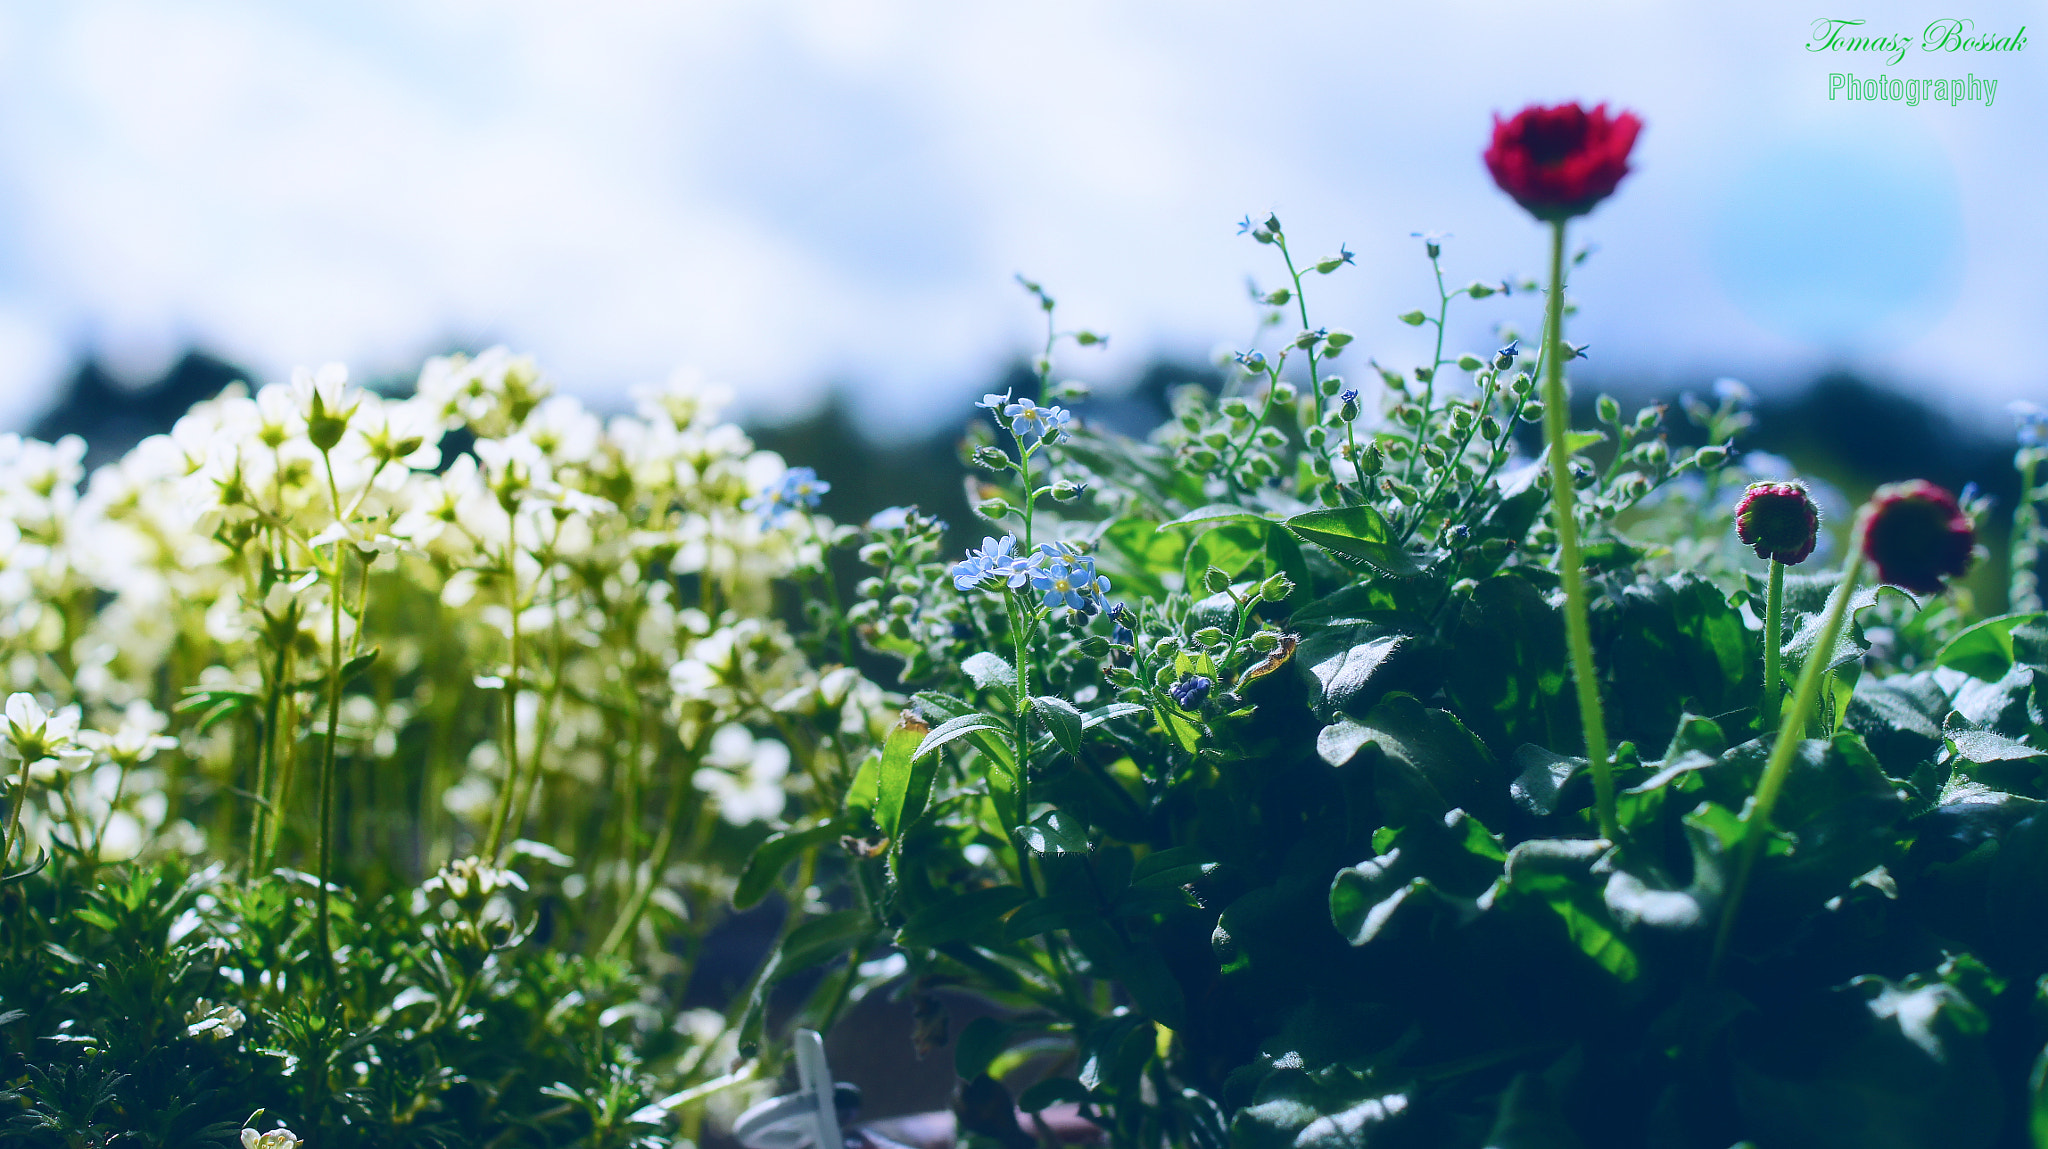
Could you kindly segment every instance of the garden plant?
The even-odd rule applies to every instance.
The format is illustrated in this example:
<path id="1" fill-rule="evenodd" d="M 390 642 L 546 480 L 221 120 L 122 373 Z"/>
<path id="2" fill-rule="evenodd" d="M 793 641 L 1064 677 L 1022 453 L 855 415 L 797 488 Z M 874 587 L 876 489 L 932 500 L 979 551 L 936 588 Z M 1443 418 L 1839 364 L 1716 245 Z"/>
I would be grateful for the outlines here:
<path id="1" fill-rule="evenodd" d="M 961 458 L 984 538 L 962 558 L 933 515 L 894 507 L 852 528 L 817 513 L 827 482 L 751 445 L 692 379 L 643 394 L 637 414 L 600 421 L 507 352 L 432 360 L 406 398 L 349 387 L 338 368 L 211 400 L 81 485 L 82 443 L 0 440 L 0 659 L 10 693 L 0 737 L 0 1140 L 32 1145 L 662 1145 L 701 1138 L 774 1083 L 796 1025 L 829 1031 L 874 992 L 910 999 L 919 1049 L 951 1048 L 961 1143 L 1032 1149 L 1064 1106 L 1127 1147 L 2048 1149 L 2048 616 L 2038 595 L 2043 415 L 2023 409 L 2007 586 L 1983 578 L 1990 503 L 1915 480 L 1884 486 L 1854 513 L 1823 516 L 1823 486 L 1740 449 L 1752 402 L 1740 384 L 1631 413 L 1603 394 L 1573 427 L 1572 229 L 1623 182 L 1640 121 L 1567 104 L 1496 120 L 1485 168 L 1541 228 L 1544 280 L 1456 279 L 1448 236 L 1417 235 L 1434 298 L 1397 319 L 1435 344 L 1423 363 L 1384 366 L 1310 310 L 1321 277 L 1360 273 L 1349 250 L 1310 259 L 1273 214 L 1238 228 L 1280 279 L 1254 294 L 1261 335 L 1142 442 L 1091 428 L 1059 365 L 1104 337 L 1064 326 L 1045 286 L 1022 281 L 1045 323 L 1031 388 L 984 396 Z M 780 925 L 757 966 L 717 983 L 711 944 L 733 911 L 780 902 Z M 1453 308 L 1499 308 L 1489 350 L 1447 349 Z"/>

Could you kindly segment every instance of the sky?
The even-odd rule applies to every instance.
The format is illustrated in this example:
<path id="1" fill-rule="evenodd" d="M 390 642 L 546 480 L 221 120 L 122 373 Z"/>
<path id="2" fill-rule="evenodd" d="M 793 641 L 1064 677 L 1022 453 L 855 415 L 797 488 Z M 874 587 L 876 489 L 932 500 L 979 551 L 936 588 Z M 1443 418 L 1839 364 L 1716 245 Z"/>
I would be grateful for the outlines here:
<path id="1" fill-rule="evenodd" d="M 1277 253 L 1237 234 L 1239 219 L 1278 212 L 1300 256 L 1352 250 L 1356 264 L 1310 283 L 1311 321 L 1357 335 L 1344 369 L 1427 360 L 1426 335 L 1393 318 L 1436 297 L 1417 231 L 1442 231 L 1449 283 L 1541 273 L 1544 233 L 1491 184 L 1479 159 L 1496 112 L 1569 99 L 1632 109 L 1647 123 L 1620 193 L 1572 230 L 1594 253 L 1574 275 L 1571 339 L 1591 346 L 1585 377 L 1657 390 L 1733 375 L 1768 389 L 1848 368 L 1989 424 L 2007 399 L 2048 396 L 2039 318 L 2048 312 L 2048 214 L 2038 209 L 2048 164 L 2048 38 L 2009 52 L 1927 51 L 1920 39 L 1934 19 L 1968 18 L 1972 35 L 2008 36 L 2046 13 L 2033 3 L 1877 3 L 1827 10 L 1782 4 L 1379 2 L 764 0 L 701 2 L 486 0 L 16 0 L 0 9 L 0 427 L 25 424 L 85 355 L 141 382 L 196 347 L 274 380 L 298 365 L 344 360 L 360 380 L 412 373 L 427 354 L 500 342 L 536 354 L 560 387 L 603 407 L 683 366 L 733 384 L 751 418 L 794 415 L 841 386 L 870 430 L 888 436 L 961 420 L 983 385 L 1042 338 L 1042 320 L 1012 277 L 1026 272 L 1059 299 L 1061 324 L 1109 333 L 1108 349 L 1062 353 L 1057 372 L 1112 387 L 1160 357 L 1201 361 L 1256 337 L 1245 280 L 1278 284 Z M 1830 75 L 1997 80 L 1990 106 L 1828 99 Z M 1534 330 L 1541 300 L 1520 294 L 1454 311 L 1448 350 L 1488 350 L 1501 321 Z M 1913 41 L 1902 55 L 1815 50 L 1816 20 L 1833 17 Z"/>

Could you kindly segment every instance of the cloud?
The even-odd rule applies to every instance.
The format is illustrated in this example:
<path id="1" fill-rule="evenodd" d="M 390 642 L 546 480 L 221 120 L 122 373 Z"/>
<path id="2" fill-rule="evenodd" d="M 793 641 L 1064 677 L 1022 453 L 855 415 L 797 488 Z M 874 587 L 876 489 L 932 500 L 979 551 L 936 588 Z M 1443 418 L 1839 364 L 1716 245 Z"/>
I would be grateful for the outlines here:
<path id="1" fill-rule="evenodd" d="M 604 401 L 683 362 L 738 384 L 757 414 L 804 406 L 832 381 L 855 384 L 901 426 L 947 417 L 928 396 L 963 394 L 1042 335 L 1009 275 L 1028 271 L 1060 297 L 1063 319 L 1114 333 L 1111 352 L 1072 362 L 1071 373 L 1114 378 L 1157 354 L 1194 356 L 1253 335 L 1243 276 L 1278 283 L 1272 252 L 1235 237 L 1232 220 L 1277 208 L 1308 259 L 1349 242 L 1360 267 L 1311 284 L 1316 321 L 1357 331 L 1361 350 L 1398 363 L 1428 351 L 1390 316 L 1434 297 L 1411 230 L 1449 229 L 1452 282 L 1539 270 L 1542 238 L 1486 181 L 1476 158 L 1492 112 L 1536 99 L 1613 98 L 1648 118 L 1636 176 L 1577 233 L 1602 249 L 1574 286 L 1600 370 L 1663 377 L 1718 372 L 1789 378 L 1840 361 L 1990 402 L 2038 388 L 2024 318 L 2048 303 L 2031 270 L 2048 247 L 2047 225 L 2013 217 L 2043 167 L 2039 100 L 2016 81 L 1994 109 L 1858 107 L 1856 115 L 1899 114 L 1954 163 L 1956 290 L 1914 305 L 1915 339 L 1876 353 L 1791 334 L 1746 314 L 1715 269 L 1714 224 L 1746 190 L 1733 173 L 1785 124 L 1826 133 L 1825 67 L 1802 55 L 1805 27 L 1760 2 L 1712 11 L 1592 2 L 1540 8 L 1456 1 L 1432 7 L 1194 2 L 1004 6 L 841 0 L 661 4 L 371 0 L 334 6 L 85 1 L 0 10 L 0 330 L 0 392 L 15 397 L 49 387 L 65 346 L 109 348 L 136 373 L 194 343 L 276 378 L 296 363 L 346 358 L 361 376 L 401 371 L 448 345 L 505 341 L 538 354 L 565 386 Z M 1533 300 L 1491 303 L 1452 329 L 1457 348 L 1486 346 L 1497 318 L 1533 325 Z M 1768 251 L 1745 274 L 1772 281 Z"/>

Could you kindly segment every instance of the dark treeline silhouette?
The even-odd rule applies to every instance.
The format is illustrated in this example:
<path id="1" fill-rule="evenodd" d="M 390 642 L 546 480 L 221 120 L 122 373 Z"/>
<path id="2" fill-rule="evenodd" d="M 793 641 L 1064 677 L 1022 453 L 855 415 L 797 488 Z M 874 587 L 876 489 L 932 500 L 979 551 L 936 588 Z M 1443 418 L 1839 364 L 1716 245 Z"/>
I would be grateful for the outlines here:
<path id="1" fill-rule="evenodd" d="M 2007 511 L 2018 495 L 2011 436 L 1968 428 L 1920 399 L 1847 373 L 1834 372 L 1802 388 L 1760 395 L 1755 426 L 1737 445 L 1785 456 L 1804 471 L 1829 478 L 1853 498 L 1880 482 L 1922 476 L 1955 490 L 1973 481 Z M 854 414 L 859 405 L 857 388 L 835 387 L 821 406 L 801 418 L 748 428 L 762 447 L 779 452 L 793 464 L 811 466 L 833 486 L 822 508 L 842 522 L 859 522 L 883 507 L 913 504 L 950 522 L 956 542 L 971 543 L 990 528 L 969 511 L 959 448 L 964 429 L 983 414 L 971 405 L 986 390 L 1037 398 L 1036 378 L 1021 361 L 988 384 L 942 400 L 957 405 L 957 415 L 927 434 L 878 443 L 864 432 Z M 165 431 L 188 407 L 248 373 L 221 359 L 196 349 L 184 355 L 161 378 L 139 388 L 118 383 L 98 360 L 87 358 L 72 372 L 55 402 L 23 431 L 45 441 L 76 432 L 88 443 L 87 467 L 116 459 L 148 434 Z M 1141 437 L 1166 418 L 1170 391 L 1188 383 L 1215 388 L 1222 376 L 1209 366 L 1161 360 L 1148 367 L 1127 387 L 1107 391 L 1077 408 L 1083 417 L 1098 426 Z M 1675 443 L 1697 439 L 1677 407 L 1676 397 L 1636 393 L 1634 402 L 1672 402 L 1666 422 Z M 1581 386 L 1574 404 L 1580 425 L 1590 424 L 1597 387 Z M 378 380 L 378 389 L 390 395 L 403 389 Z"/>

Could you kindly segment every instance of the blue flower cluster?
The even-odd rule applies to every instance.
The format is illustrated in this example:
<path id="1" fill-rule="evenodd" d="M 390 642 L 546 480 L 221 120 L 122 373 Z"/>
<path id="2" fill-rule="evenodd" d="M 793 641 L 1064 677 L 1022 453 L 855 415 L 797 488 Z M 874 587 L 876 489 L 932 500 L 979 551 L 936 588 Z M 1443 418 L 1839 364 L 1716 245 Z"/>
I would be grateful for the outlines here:
<path id="1" fill-rule="evenodd" d="M 1071 423 L 1072 413 L 1057 405 L 1042 407 L 1029 398 L 1012 400 L 1010 392 L 1000 394 L 988 393 L 976 405 L 1009 419 L 1009 429 L 1024 450 L 1032 450 L 1042 441 L 1052 440 Z"/>
<path id="2" fill-rule="evenodd" d="M 2048 445 L 2048 409 L 2027 401 L 2014 401 L 2008 405 L 2008 410 L 2018 421 L 2017 433 L 2019 445 L 2023 447 L 2037 447 Z"/>
<path id="3" fill-rule="evenodd" d="M 742 502 L 742 509 L 760 514 L 764 525 L 772 528 L 792 510 L 807 510 L 816 508 L 821 496 L 831 489 L 831 485 L 819 479 L 814 469 L 807 467 L 789 468 L 777 482 Z"/>
<path id="4" fill-rule="evenodd" d="M 975 590 L 995 579 L 1013 590 L 1021 590 L 1028 584 L 1033 594 L 1043 595 L 1043 605 L 1093 614 L 1108 608 L 1104 595 L 1110 588 L 1110 580 L 1096 572 L 1094 559 L 1065 546 L 1042 544 L 1034 555 L 1017 554 L 1018 541 L 1014 535 L 1005 535 L 1001 540 L 986 536 L 980 549 L 971 552 L 950 570 L 956 587 L 963 592 Z"/>

